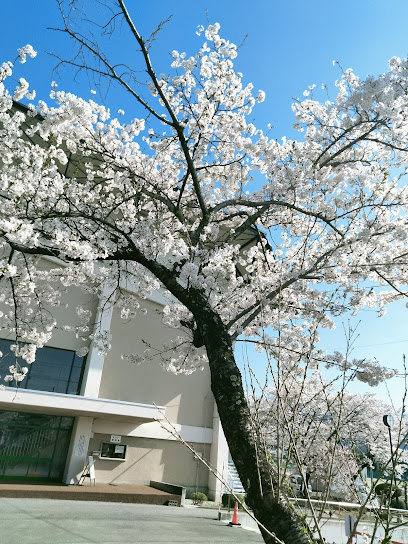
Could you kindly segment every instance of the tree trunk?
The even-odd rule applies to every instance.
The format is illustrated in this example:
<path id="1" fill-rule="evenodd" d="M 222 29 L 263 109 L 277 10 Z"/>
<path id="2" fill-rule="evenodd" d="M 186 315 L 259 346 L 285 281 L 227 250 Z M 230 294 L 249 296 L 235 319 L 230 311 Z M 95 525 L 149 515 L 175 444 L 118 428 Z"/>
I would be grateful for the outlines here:
<path id="1" fill-rule="evenodd" d="M 261 529 L 265 543 L 270 544 L 282 543 L 287 544 L 310 544 L 311 540 L 285 496 L 277 493 L 277 480 L 273 467 L 268 461 L 265 449 L 257 447 L 257 437 L 251 425 L 250 414 L 243 387 L 241 374 L 236 364 L 230 334 L 220 317 L 210 306 L 205 295 L 200 290 L 192 288 L 186 289 L 179 283 L 173 272 L 157 262 L 149 260 L 140 252 L 133 248 L 133 259 L 143 265 L 155 275 L 178 300 L 188 308 L 194 316 L 196 324 L 194 345 L 198 347 L 205 346 L 209 362 L 211 377 L 211 388 L 215 398 L 221 423 L 226 437 L 231 455 L 242 483 L 247 493 L 247 503 L 253 511 L 256 518 L 267 530 L 276 535 L 277 539 Z"/>
<path id="2" fill-rule="evenodd" d="M 281 541 L 287 544 L 310 544 L 310 540 L 288 501 L 282 494 L 277 495 L 277 480 L 274 468 L 268 461 L 265 449 L 257 446 L 256 431 L 252 428 L 249 410 L 243 387 L 241 374 L 236 364 L 230 337 L 220 318 L 212 312 L 202 311 L 195 314 L 206 347 L 211 373 L 211 387 L 214 395 L 223 429 L 227 440 L 231 455 L 243 485 L 247 492 L 247 502 L 258 520 Z M 277 540 L 261 529 L 262 536 L 267 544 L 275 544 Z"/>

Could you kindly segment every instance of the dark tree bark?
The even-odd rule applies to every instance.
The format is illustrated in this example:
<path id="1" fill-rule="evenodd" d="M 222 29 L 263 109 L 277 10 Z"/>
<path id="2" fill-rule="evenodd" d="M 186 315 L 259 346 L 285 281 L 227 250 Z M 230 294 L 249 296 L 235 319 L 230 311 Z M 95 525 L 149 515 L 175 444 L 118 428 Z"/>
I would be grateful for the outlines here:
<path id="1" fill-rule="evenodd" d="M 199 308 L 194 312 L 208 356 L 211 374 L 211 386 L 216 402 L 221 422 L 234 463 L 247 494 L 247 502 L 258 520 L 281 541 L 287 544 L 310 544 L 309 538 L 286 498 L 277 492 L 277 480 L 273 467 L 269 462 L 264 447 L 259 446 L 256 433 L 251 424 L 251 419 L 240 372 L 236 364 L 230 335 L 219 317 L 208 308 Z M 274 544 L 278 541 L 261 528 L 262 536 L 267 544 Z"/>
<path id="2" fill-rule="evenodd" d="M 162 265 L 147 259 L 134 248 L 127 255 L 151 271 L 177 299 L 187 307 L 195 318 L 195 347 L 205 347 L 209 362 L 211 381 L 211 387 L 217 406 L 220 419 L 231 455 L 242 483 L 247 493 L 247 503 L 253 511 L 256 518 L 267 530 L 276 535 L 276 539 L 261 528 L 261 532 L 266 544 L 274 544 L 281 542 L 285 544 L 310 544 L 311 540 L 286 497 L 277 491 L 277 479 L 274 468 L 268 460 L 265 449 L 258 446 L 258 436 L 251 424 L 250 413 L 243 386 L 241 374 L 235 361 L 232 339 L 227 327 L 216 312 L 210 307 L 204 294 L 197 289 L 184 287 L 178 283 L 174 274 Z"/>

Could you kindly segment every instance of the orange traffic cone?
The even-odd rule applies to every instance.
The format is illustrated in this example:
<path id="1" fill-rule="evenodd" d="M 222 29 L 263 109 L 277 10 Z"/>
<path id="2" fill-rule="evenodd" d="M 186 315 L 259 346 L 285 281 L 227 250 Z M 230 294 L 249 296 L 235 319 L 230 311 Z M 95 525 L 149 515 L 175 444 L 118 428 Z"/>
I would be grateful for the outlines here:
<path id="1" fill-rule="evenodd" d="M 238 521 L 238 502 L 235 503 L 235 505 L 232 520 L 233 521 L 229 522 L 229 526 L 234 527 L 240 527 L 241 525 Z"/>

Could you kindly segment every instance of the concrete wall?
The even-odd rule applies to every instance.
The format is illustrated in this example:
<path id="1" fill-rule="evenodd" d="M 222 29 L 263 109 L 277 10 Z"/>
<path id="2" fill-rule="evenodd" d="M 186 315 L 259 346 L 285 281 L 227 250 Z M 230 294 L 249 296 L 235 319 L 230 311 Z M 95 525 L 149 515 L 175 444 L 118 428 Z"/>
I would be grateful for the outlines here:
<path id="1" fill-rule="evenodd" d="M 328 544 L 346 544 L 348 539 L 345 533 L 345 524 L 344 519 L 331 519 L 326 521 L 322 528 L 322 534 Z M 368 521 L 360 521 L 357 528 L 357 533 L 353 540 L 353 544 L 366 544 L 366 542 L 371 542 L 371 538 L 374 530 L 374 522 L 366 520 Z M 396 544 L 403 544 L 408 542 L 408 529 L 405 527 L 399 527 L 392 532 L 391 543 Z M 375 537 L 375 542 L 380 542 L 384 535 L 384 529 L 380 526 L 376 528 Z M 391 526 L 395 525 L 399 522 L 395 523 L 392 523 Z"/>
<path id="2" fill-rule="evenodd" d="M 56 320 L 58 324 L 48 345 L 52 347 L 56 347 L 75 351 L 85 346 L 89 346 L 89 340 L 83 342 L 79 336 L 87 338 L 92 331 L 97 305 L 97 299 L 88 294 L 84 294 L 80 288 L 73 286 L 69 286 L 66 290 L 62 298 L 62 306 L 51 310 L 53 316 Z M 75 332 L 63 330 L 63 325 L 69 325 L 80 326 L 81 323 L 76 313 L 76 306 L 82 306 L 86 309 L 92 311 L 92 317 L 89 325 L 90 331 L 77 335 Z"/>
<path id="3" fill-rule="evenodd" d="M 80 336 L 87 338 L 92 330 L 98 301 L 96 297 L 84 292 L 80 287 L 74 286 L 65 287 L 60 283 L 51 283 L 53 288 L 59 287 L 61 295 L 60 300 L 60 305 L 55 307 L 50 305 L 44 306 L 45 310 L 53 317 L 57 323 L 57 327 L 53 330 L 53 335 L 47 346 L 75 351 L 85 346 L 89 346 L 89 341 L 82 341 Z M 82 306 L 93 313 L 90 324 L 90 331 L 78 334 L 74 331 L 67 331 L 64 326 L 69 325 L 78 327 L 82 324 L 76 312 L 77 306 Z M 0 338 L 13 340 L 14 336 L 10 332 L 8 326 L 4 319 L 0 319 Z M 60 266 L 47 259 L 42 259 L 40 268 L 44 270 L 49 270 Z M 0 310 L 6 313 L 9 309 L 3 305 L 0 305 Z M 33 319 L 34 323 L 38 320 L 38 316 L 34 315 Z"/>
<path id="4" fill-rule="evenodd" d="M 163 325 L 161 318 L 162 305 L 152 301 L 142 301 L 140 305 L 147 309 L 147 314 L 129 321 L 121 320 L 119 310 L 114 308 L 110 325 L 112 348 L 105 358 L 98 395 L 104 398 L 165 406 L 166 417 L 174 424 L 185 440 L 207 459 L 214 455 L 214 446 L 211 452 L 214 400 L 210 388 L 210 370 L 198 371 L 189 376 L 171 374 L 161 367 L 159 358 L 135 366 L 120 356 L 127 353 L 142 353 L 149 346 L 160 349 L 163 343 L 172 339 L 180 333 Z M 120 461 L 95 458 L 96 481 L 106 483 L 148 484 L 152 480 L 172 483 L 186 487 L 189 493 L 198 490 L 208 493 L 208 470 L 201 462 L 197 461 L 187 447 L 173 438 L 156 423 L 116 423 L 96 419 L 93 426 L 95 433 L 89 444 L 89 453 L 100 451 L 101 443 L 110 441 L 111 433 L 122 436 L 121 444 L 127 444 L 127 456 L 125 461 Z"/>
<path id="5" fill-rule="evenodd" d="M 162 305 L 157 302 L 141 300 L 141 306 L 147 308 L 147 314 L 130 321 L 121 320 L 118 309 L 104 316 L 105 326 L 112 336 L 112 349 L 104 359 L 91 346 L 84 378 L 89 377 L 89 383 L 83 383 L 82 393 L 86 396 L 164 406 L 166 416 L 182 435 L 198 452 L 220 469 L 218 434 L 213 435 L 214 398 L 211 392 L 209 368 L 188 376 L 169 373 L 161 367 L 159 358 L 137 365 L 121 358 L 122 353 L 142 353 L 148 345 L 160 349 L 163 344 L 181 333 L 165 326 L 161 320 Z M 168 482 L 184 486 L 191 492 L 197 490 L 208 493 L 208 469 L 194 457 L 187 447 L 173 438 L 156 422 L 130 421 L 126 423 L 109 422 L 101 418 L 87 418 L 87 431 L 73 432 L 65 475 L 66 483 L 76 483 L 86 462 L 86 456 L 100 449 L 100 443 L 110 441 L 111 433 L 123 436 L 122 444 L 128 445 L 126 461 L 95 459 L 96 476 L 97 482 L 147 484 L 152 480 Z M 49 309 L 59 325 L 48 345 L 64 349 L 77 350 L 91 342 L 82 340 L 76 336 L 87 337 L 92 332 L 98 308 L 98 300 L 74 285 L 66 289 L 62 286 L 61 306 Z M 77 334 L 64 329 L 64 325 L 82 325 L 75 311 L 78 305 L 84 306 L 93 313 L 89 332 Z M 6 328 L 2 330 L 0 321 L 0 337 L 10 337 Z M 43 268 L 52 268 L 56 266 L 53 262 L 44 261 Z M 214 481 L 211 486 L 212 495 L 216 493 Z"/>
<path id="6" fill-rule="evenodd" d="M 210 379 L 209 370 L 197 371 L 190 376 L 180 375 L 175 375 L 161 368 L 159 358 L 136 365 L 120 358 L 122 353 L 142 353 L 146 348 L 146 342 L 154 347 L 160 348 L 163 342 L 169 341 L 177 335 L 177 331 L 164 326 L 161 321 L 161 305 L 148 301 L 142 301 L 147 310 L 147 315 L 138 317 L 129 322 L 123 321 L 120 317 L 118 310 L 114 310 L 111 324 L 112 348 L 105 359 L 99 394 L 100 398 L 108 398 L 150 404 L 155 403 L 166 407 L 166 416 L 174 423 L 212 428 L 213 407 L 214 402 L 210 387 Z"/>
<path id="7" fill-rule="evenodd" d="M 126 459 L 122 461 L 95 458 L 96 481 L 100 483 L 121 484 L 139 484 L 148 485 L 151 480 L 176 484 L 186 487 L 190 492 L 195 490 L 196 483 L 199 490 L 208 490 L 208 470 L 202 463 L 194 459 L 194 455 L 186 446 L 179 442 L 135 437 L 123 436 L 121 443 L 127 445 Z M 110 435 L 95 433 L 90 442 L 90 452 L 99 451 L 103 442 L 109 443 Z M 197 451 L 208 457 L 210 445 L 192 444 Z"/>

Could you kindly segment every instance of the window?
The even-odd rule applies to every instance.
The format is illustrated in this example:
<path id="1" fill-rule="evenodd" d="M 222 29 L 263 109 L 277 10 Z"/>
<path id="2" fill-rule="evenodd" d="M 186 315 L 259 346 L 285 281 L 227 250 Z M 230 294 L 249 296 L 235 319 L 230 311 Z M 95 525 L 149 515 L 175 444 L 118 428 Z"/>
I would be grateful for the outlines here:
<path id="1" fill-rule="evenodd" d="M 0 339 L 0 351 L 3 355 L 0 359 L 0 369 L 1 383 L 9 372 L 9 367 L 17 362 L 22 367 L 27 366 L 29 369 L 28 373 L 24 380 L 18 384 L 19 388 L 70 394 L 79 394 L 84 364 L 84 358 L 79 356 L 73 351 L 48 347 L 44 347 L 37 350 L 36 360 L 32 365 L 28 365 L 25 361 L 20 358 L 16 358 L 10 347 L 15 342 Z M 14 386 L 15 382 L 9 385 Z"/>
<path id="2" fill-rule="evenodd" d="M 66 461 L 74 418 L 72 417 L 48 415 L 36 413 L 31 414 L 7 411 L 0 411 L 0 480 L 61 481 Z"/>
<path id="3" fill-rule="evenodd" d="M 100 458 L 105 459 L 124 460 L 126 456 L 126 445 L 121 444 L 109 443 L 101 443 L 101 449 Z"/>

